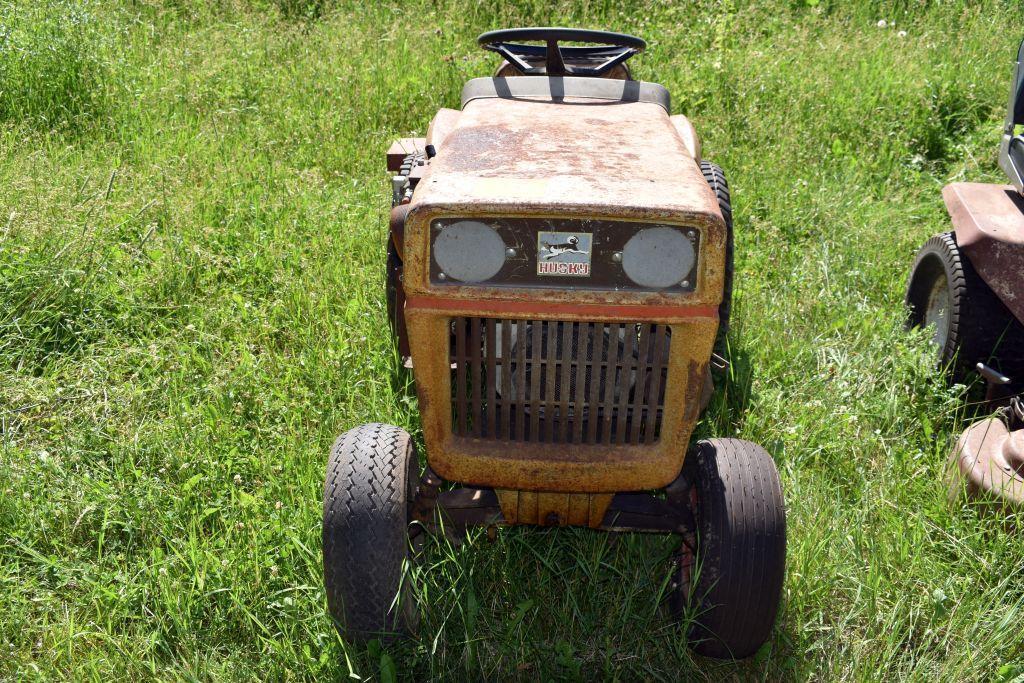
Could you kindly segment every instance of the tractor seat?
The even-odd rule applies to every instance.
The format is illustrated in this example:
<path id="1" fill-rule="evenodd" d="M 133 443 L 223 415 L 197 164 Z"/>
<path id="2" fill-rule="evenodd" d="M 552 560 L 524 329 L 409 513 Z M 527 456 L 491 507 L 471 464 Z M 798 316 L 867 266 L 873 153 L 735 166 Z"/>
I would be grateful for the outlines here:
<path id="1" fill-rule="evenodd" d="M 657 104 L 663 108 L 668 115 L 671 111 L 669 91 L 659 84 L 641 81 L 571 76 L 524 76 L 520 77 L 482 77 L 469 80 L 463 88 L 461 98 L 462 109 L 472 100 L 490 98 L 513 99 L 547 99 L 558 101 L 568 98 L 593 99 L 596 104 L 600 102 L 641 102 Z"/>

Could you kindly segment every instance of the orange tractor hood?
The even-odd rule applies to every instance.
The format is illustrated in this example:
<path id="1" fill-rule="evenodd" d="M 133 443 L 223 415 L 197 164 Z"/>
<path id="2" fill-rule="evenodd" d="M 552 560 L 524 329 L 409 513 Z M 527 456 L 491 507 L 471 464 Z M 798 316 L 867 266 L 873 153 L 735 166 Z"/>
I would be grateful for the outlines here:
<path id="1" fill-rule="evenodd" d="M 490 98 L 470 100 L 458 116 L 416 192 L 412 204 L 472 208 L 474 212 L 503 213 L 511 207 L 517 212 L 594 215 L 663 219 L 681 222 L 722 222 L 717 202 L 680 132 L 663 107 L 651 102 L 619 102 L 567 97 L 559 99 L 517 99 Z"/>

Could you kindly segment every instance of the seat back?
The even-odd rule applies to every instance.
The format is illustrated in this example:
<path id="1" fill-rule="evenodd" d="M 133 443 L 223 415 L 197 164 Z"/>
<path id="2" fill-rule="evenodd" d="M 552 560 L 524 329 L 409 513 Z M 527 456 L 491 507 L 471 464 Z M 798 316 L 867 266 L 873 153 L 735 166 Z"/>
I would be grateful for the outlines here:
<path id="1" fill-rule="evenodd" d="M 570 98 L 601 100 L 609 102 L 644 102 L 658 104 L 667 114 L 671 112 L 669 91 L 659 84 L 639 81 L 584 77 L 572 77 L 524 76 L 516 77 L 474 78 L 464 85 L 461 99 L 463 109 L 472 100 L 484 98 L 523 99 L 550 99 L 554 101 Z"/>

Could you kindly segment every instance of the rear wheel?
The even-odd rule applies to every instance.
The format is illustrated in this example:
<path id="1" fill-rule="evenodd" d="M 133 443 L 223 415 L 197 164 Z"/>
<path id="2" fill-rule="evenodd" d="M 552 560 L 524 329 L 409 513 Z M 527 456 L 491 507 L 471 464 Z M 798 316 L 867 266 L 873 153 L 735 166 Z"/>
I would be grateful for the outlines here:
<path id="1" fill-rule="evenodd" d="M 705 179 L 715 194 L 726 225 L 726 251 L 723 294 L 721 303 L 719 307 L 719 329 L 716 339 L 715 352 L 724 357 L 726 349 L 726 338 L 729 326 L 731 312 L 734 266 L 734 246 L 733 225 L 730 190 L 724 172 L 721 167 L 709 161 L 701 161 L 700 166 Z"/>
<path id="2" fill-rule="evenodd" d="M 906 303 L 909 310 L 908 327 L 932 327 L 932 340 L 938 351 L 940 366 L 949 368 L 954 381 L 964 382 L 978 362 L 992 363 L 998 367 L 998 349 L 1011 347 L 1018 333 L 1006 308 L 975 271 L 970 262 L 961 252 L 954 233 L 944 233 L 931 238 L 920 249 L 914 263 L 906 294 Z"/>
<path id="3" fill-rule="evenodd" d="M 696 548 L 684 546 L 672 588 L 671 605 L 678 618 L 690 607 L 694 608 L 694 622 L 688 635 L 695 651 L 703 655 L 719 658 L 743 658 L 754 654 L 768 638 L 776 618 L 784 576 L 786 539 L 784 505 L 778 473 L 770 455 L 757 444 L 735 439 L 715 439 L 699 442 L 684 464 L 684 475 L 692 483 L 689 500 L 697 528 Z"/>
<path id="4" fill-rule="evenodd" d="M 329 610 L 341 634 L 352 641 L 361 642 L 373 637 L 400 634 L 415 628 L 417 611 L 405 571 L 409 558 L 409 511 L 415 492 L 418 464 L 411 437 L 401 428 L 380 424 L 367 424 L 348 431 L 335 441 L 328 463 L 324 499 L 323 536 L 324 579 Z"/>

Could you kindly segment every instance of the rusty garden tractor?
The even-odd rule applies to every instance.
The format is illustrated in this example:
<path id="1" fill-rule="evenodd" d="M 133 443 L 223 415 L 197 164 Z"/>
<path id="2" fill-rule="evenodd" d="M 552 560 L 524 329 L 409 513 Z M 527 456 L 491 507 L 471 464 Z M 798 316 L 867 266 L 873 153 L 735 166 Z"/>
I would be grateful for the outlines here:
<path id="1" fill-rule="evenodd" d="M 749 657 L 768 639 L 776 617 L 784 575 L 786 536 L 783 498 L 775 462 L 762 447 L 729 437 L 690 443 L 694 428 L 714 389 L 709 367 L 728 326 L 732 285 L 733 239 L 729 189 L 722 169 L 701 157 L 701 142 L 688 118 L 670 113 L 670 95 L 662 85 L 632 79 L 626 60 L 645 49 L 645 41 L 625 34 L 560 28 L 524 28 L 485 33 L 478 44 L 504 58 L 495 76 L 469 80 L 462 89 L 461 110 L 438 110 L 423 138 L 397 140 L 388 153 L 388 169 L 395 174 L 386 267 L 389 317 L 399 353 L 413 371 L 422 419 L 426 467 L 422 469 L 410 435 L 394 425 L 367 424 L 343 433 L 331 450 L 325 488 L 323 538 L 326 589 L 331 613 L 344 636 L 355 640 L 415 630 L 418 610 L 403 569 L 416 560 L 409 538 L 442 527 L 534 525 L 677 534 L 680 543 L 667 602 L 673 616 L 695 607 L 688 640 L 700 654 L 728 658 Z"/>

